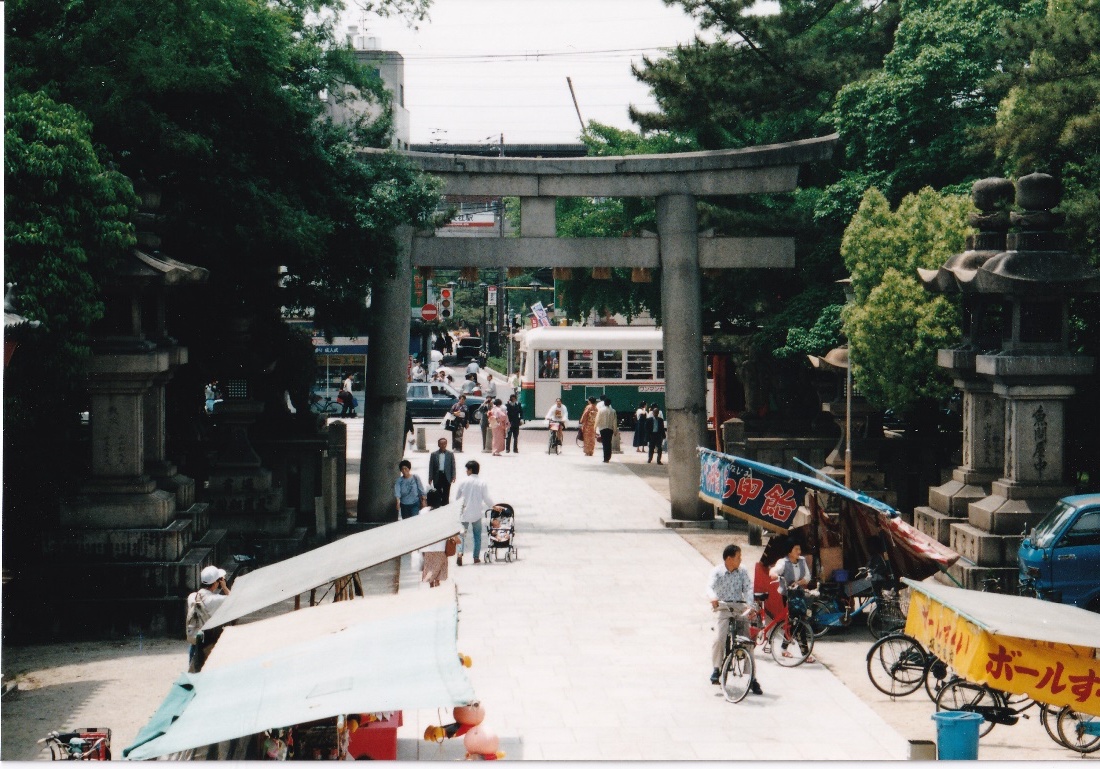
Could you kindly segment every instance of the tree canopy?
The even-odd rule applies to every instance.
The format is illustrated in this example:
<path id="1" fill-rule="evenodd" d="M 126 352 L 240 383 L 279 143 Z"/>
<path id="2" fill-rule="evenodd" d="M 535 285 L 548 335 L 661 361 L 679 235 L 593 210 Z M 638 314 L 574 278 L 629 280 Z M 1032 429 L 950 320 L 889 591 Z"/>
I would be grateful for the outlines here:
<path id="1" fill-rule="evenodd" d="M 215 304 L 237 312 L 266 314 L 282 305 L 314 307 L 319 323 L 330 328 L 357 321 L 371 279 L 393 253 L 392 228 L 428 215 L 437 198 L 435 185 L 394 158 L 366 160 L 355 151 L 359 146 L 386 146 L 389 129 L 388 95 L 374 71 L 357 63 L 348 47 L 338 43 L 334 29 L 339 0 L 284 0 L 272 4 L 237 0 L 184 0 L 180 2 L 17 0 L 6 9 L 9 90 L 42 90 L 82 111 L 92 122 L 94 138 L 129 177 L 163 189 L 163 249 L 178 258 L 211 267 Z M 323 95 L 331 102 L 362 101 L 373 107 L 346 125 L 329 119 Z M 421 14 L 428 4 L 425 0 L 370 3 L 375 10 Z M 287 268 L 281 289 L 276 292 L 275 269 Z"/>
<path id="2" fill-rule="evenodd" d="M 957 342 L 959 323 L 957 303 L 943 295 L 930 295 L 918 281 L 916 268 L 938 268 L 952 255 L 965 249 L 966 216 L 971 206 L 968 196 L 944 195 L 928 187 L 905 197 L 895 211 L 881 192 L 873 188 L 866 193 L 858 211 L 844 235 L 841 254 L 851 274 L 854 301 L 843 312 L 854 382 L 871 403 L 904 411 L 923 398 L 939 399 L 949 392 L 950 382 L 935 362 L 937 350 Z"/>

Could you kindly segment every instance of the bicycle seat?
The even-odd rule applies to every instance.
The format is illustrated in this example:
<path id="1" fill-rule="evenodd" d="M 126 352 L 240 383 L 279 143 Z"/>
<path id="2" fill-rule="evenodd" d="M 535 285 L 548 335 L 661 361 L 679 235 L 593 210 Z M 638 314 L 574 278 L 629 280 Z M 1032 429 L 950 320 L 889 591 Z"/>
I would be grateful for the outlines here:
<path id="1" fill-rule="evenodd" d="M 755 643 L 750 638 L 739 634 L 735 636 L 735 643 L 739 645 L 751 646 Z"/>
<path id="2" fill-rule="evenodd" d="M 767 592 L 754 592 L 753 597 L 755 601 L 764 601 L 768 599 L 769 593 Z"/>

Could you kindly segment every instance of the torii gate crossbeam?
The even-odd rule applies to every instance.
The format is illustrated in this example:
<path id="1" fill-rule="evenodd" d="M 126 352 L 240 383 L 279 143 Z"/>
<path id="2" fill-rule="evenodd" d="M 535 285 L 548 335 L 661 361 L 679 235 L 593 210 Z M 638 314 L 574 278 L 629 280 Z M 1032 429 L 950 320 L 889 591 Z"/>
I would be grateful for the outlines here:
<path id="1" fill-rule="evenodd" d="M 697 521 L 712 514 L 698 502 L 699 461 L 695 448 L 706 439 L 705 377 L 701 321 L 701 269 L 794 267 L 794 242 L 788 238 L 700 238 L 697 222 L 696 197 L 786 192 L 795 189 L 800 164 L 829 159 L 838 136 L 834 136 L 735 150 L 657 155 L 555 159 L 493 158 L 425 153 L 398 153 L 443 181 L 445 195 L 519 196 L 521 203 L 521 238 L 440 238 L 415 236 L 410 227 L 398 234 L 402 249 L 393 277 L 376 286 L 373 296 L 371 348 L 366 387 L 358 517 L 363 524 L 382 524 L 396 519 L 391 480 L 403 449 L 406 354 L 410 325 L 408 298 L 413 266 L 458 267 L 660 267 L 663 305 L 663 331 L 672 519 Z M 555 197 L 655 197 L 657 205 L 657 238 L 599 239 L 556 238 Z"/>

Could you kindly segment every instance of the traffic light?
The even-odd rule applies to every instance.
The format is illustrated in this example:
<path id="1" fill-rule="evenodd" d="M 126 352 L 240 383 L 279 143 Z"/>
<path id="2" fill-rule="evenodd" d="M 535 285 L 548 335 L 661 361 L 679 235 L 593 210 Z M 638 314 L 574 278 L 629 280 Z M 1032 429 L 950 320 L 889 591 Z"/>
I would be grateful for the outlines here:
<path id="1" fill-rule="evenodd" d="M 452 317 L 453 311 L 453 292 L 451 288 L 445 287 L 440 290 L 439 301 L 439 311 L 440 317 L 445 319 Z"/>

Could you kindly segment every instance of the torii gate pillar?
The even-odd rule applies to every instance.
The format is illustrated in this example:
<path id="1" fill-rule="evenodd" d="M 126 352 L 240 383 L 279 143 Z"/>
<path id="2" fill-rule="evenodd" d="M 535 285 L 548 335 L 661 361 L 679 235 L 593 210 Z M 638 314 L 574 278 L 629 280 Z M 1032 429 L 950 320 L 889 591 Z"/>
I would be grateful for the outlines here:
<path id="1" fill-rule="evenodd" d="M 458 268 L 633 267 L 661 270 L 666 393 L 672 519 L 701 520 L 714 515 L 698 498 L 700 464 L 696 448 L 706 440 L 705 378 L 701 326 L 701 269 L 794 268 L 794 244 L 791 238 L 747 237 L 700 237 L 697 231 L 696 198 L 701 197 L 787 192 L 796 188 L 799 165 L 830 158 L 837 136 L 830 136 L 782 144 L 711 152 L 561 159 L 491 158 L 423 153 L 400 153 L 424 171 L 443 178 L 446 194 L 520 197 L 524 220 L 519 238 L 466 238 L 404 237 L 396 274 L 376 287 L 373 302 L 375 322 L 371 335 L 358 515 L 361 523 L 380 524 L 397 519 L 391 483 L 403 450 L 405 346 L 409 328 L 408 287 L 412 267 Z M 653 197 L 657 201 L 658 238 L 557 238 L 553 218 L 556 197 Z M 363 154 L 381 154 L 382 150 L 363 150 Z"/>
<path id="2" fill-rule="evenodd" d="M 663 320 L 662 324 L 666 386 L 665 398 L 672 519 L 696 520 L 713 514 L 704 508 L 698 497 L 700 463 L 696 447 L 704 444 L 706 429 L 705 374 L 701 331 L 702 319 L 696 200 L 693 195 L 667 195 L 656 198 L 657 225 L 660 247 Z"/>

